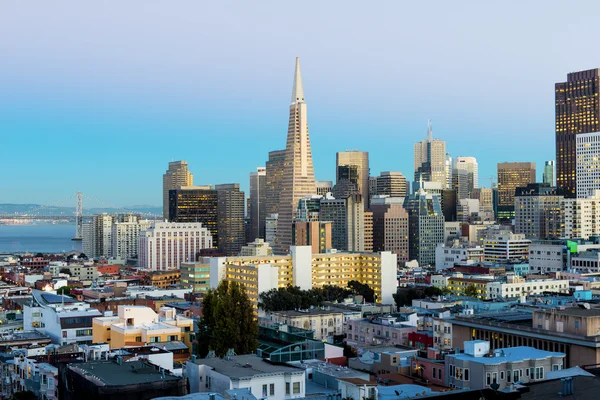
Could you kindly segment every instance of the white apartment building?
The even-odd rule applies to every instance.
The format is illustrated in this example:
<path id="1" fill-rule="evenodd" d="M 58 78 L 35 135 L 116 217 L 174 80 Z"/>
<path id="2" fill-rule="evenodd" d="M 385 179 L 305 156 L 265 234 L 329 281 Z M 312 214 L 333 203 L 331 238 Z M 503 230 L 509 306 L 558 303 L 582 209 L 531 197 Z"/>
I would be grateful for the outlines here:
<path id="1" fill-rule="evenodd" d="M 308 330 L 314 331 L 314 339 L 333 343 L 335 336 L 344 334 L 344 313 L 340 310 L 331 310 L 319 308 L 307 310 L 295 310 L 271 312 L 266 315 L 272 323 L 283 324 Z M 361 318 L 360 313 L 358 313 L 357 318 Z"/>
<path id="2" fill-rule="evenodd" d="M 506 282 L 494 281 L 487 284 L 487 299 L 493 299 L 502 298 L 504 299 L 525 296 L 539 295 L 545 292 L 564 293 L 569 293 L 569 280 L 565 279 L 533 280 L 528 280 L 515 276 L 508 276 Z"/>
<path id="3" fill-rule="evenodd" d="M 577 198 L 585 198 L 594 195 L 595 191 L 600 189 L 600 132 L 593 132 L 576 135 L 576 190 Z"/>
<path id="4" fill-rule="evenodd" d="M 138 239 L 141 232 L 146 230 L 152 225 L 151 221 L 145 220 L 140 220 L 137 216 L 129 215 L 123 217 L 122 222 L 115 222 L 112 226 L 112 233 L 111 237 L 112 243 L 112 258 L 120 260 L 125 260 L 137 257 L 138 253 Z"/>
<path id="5" fill-rule="evenodd" d="M 473 189 L 478 189 L 478 165 L 477 161 L 475 157 L 463 156 L 457 156 L 454 161 L 454 168 L 458 170 L 466 170 L 470 174 L 472 174 L 473 178 Z"/>
<path id="6" fill-rule="evenodd" d="M 484 240 L 484 261 L 489 262 L 501 262 L 509 260 L 515 260 L 528 259 L 530 240 L 526 239 L 524 234 L 515 234 L 506 230 L 499 230 L 489 234 L 488 239 Z"/>
<path id="7" fill-rule="evenodd" d="M 102 257 L 111 257 L 112 249 L 112 226 L 114 217 L 106 213 L 93 216 L 91 222 L 82 225 L 82 251 L 89 257 L 99 258 Z"/>
<path id="8" fill-rule="evenodd" d="M 195 261 L 197 253 L 204 249 L 209 249 L 213 246 L 212 242 L 213 240 L 209 230 L 200 223 L 168 222 L 155 222 L 148 229 L 140 234 L 138 249 L 138 263 L 139 267 L 153 270 L 167 270 L 180 268 L 180 263 Z"/>
<path id="9" fill-rule="evenodd" d="M 472 247 L 464 246 L 446 246 L 443 244 L 438 244 L 436 247 L 436 261 L 435 263 L 436 271 L 453 268 L 455 263 L 464 262 L 471 260 L 478 262 L 482 261 L 484 256 L 484 249 L 479 246 Z"/>
<path id="10" fill-rule="evenodd" d="M 600 190 L 595 192 L 587 198 L 567 199 L 563 199 L 561 203 L 562 226 L 561 235 L 562 238 L 579 238 L 588 239 L 590 236 L 600 234 Z"/>
<path id="11" fill-rule="evenodd" d="M 269 256 L 273 255 L 273 251 L 271 247 L 268 242 L 261 238 L 257 238 L 254 242 L 249 243 L 241 248 L 240 256 Z"/>

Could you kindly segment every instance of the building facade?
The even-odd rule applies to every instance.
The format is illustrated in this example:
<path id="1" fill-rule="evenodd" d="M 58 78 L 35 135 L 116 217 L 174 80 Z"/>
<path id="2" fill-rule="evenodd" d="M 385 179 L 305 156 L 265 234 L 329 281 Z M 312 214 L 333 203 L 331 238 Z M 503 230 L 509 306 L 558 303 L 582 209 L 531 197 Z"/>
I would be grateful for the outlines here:
<path id="1" fill-rule="evenodd" d="M 378 195 L 383 195 L 391 197 L 399 197 L 404 198 L 409 194 L 409 190 L 408 183 L 406 179 L 401 172 L 384 171 L 376 178 L 376 182 L 377 188 L 376 193 L 371 193 L 371 195 L 377 194 Z"/>
<path id="2" fill-rule="evenodd" d="M 535 163 L 527 162 L 505 162 L 503 163 L 498 163 L 498 195 L 497 218 L 501 221 L 509 221 L 514 218 L 515 210 L 515 190 L 519 187 L 525 187 L 530 184 L 535 183 L 536 179 L 536 170 Z"/>
<path id="3" fill-rule="evenodd" d="M 437 182 L 441 184 L 441 189 L 447 188 L 446 168 L 446 142 L 438 139 L 434 139 L 432 135 L 432 126 L 431 121 L 429 121 L 426 140 L 421 141 L 414 144 L 414 163 L 415 181 L 421 180 L 431 182 Z"/>
<path id="4" fill-rule="evenodd" d="M 252 172 L 250 175 L 249 222 L 249 234 L 245 242 L 251 242 L 258 238 L 265 239 L 265 226 L 267 213 L 266 204 L 267 200 L 266 187 L 266 167 L 258 167 L 256 172 Z"/>
<path id="5" fill-rule="evenodd" d="M 409 237 L 408 241 L 409 249 L 409 259 L 418 261 L 420 265 L 433 265 L 435 262 L 435 249 L 438 244 L 444 242 L 444 217 L 440 204 L 439 197 L 428 193 L 421 189 L 412 195 L 405 198 L 404 209 L 408 212 L 409 218 Z"/>
<path id="6" fill-rule="evenodd" d="M 331 249 L 332 249 L 332 222 L 328 221 L 320 222 L 322 221 L 300 222 L 298 221 L 293 223 L 293 246 L 310 246 L 314 254 L 324 253 Z"/>
<path id="7" fill-rule="evenodd" d="M 173 222 L 188 223 L 201 223 L 204 227 L 208 229 L 212 237 L 212 245 L 217 249 L 219 245 L 218 224 L 218 192 L 211 186 L 193 186 L 169 191 L 169 221 Z"/>
<path id="8" fill-rule="evenodd" d="M 120 260 L 126 260 L 132 258 L 137 258 L 138 253 L 138 241 L 140 232 L 144 231 L 150 227 L 152 221 L 146 220 L 141 220 L 139 216 L 131 215 L 126 215 L 117 219 L 117 220 L 112 226 L 112 231 L 111 238 L 112 242 L 111 249 L 113 258 Z"/>
<path id="9" fill-rule="evenodd" d="M 409 261 L 409 245 L 408 241 L 409 231 L 408 221 L 409 217 L 402 204 L 394 203 L 382 204 L 372 204 L 371 209 L 373 216 L 373 251 L 390 251 L 396 254 L 399 262 L 405 262 Z"/>
<path id="10" fill-rule="evenodd" d="M 369 205 L 368 199 L 370 198 L 369 187 L 369 157 L 368 152 L 364 152 L 355 150 L 350 150 L 342 152 L 336 152 L 336 184 L 341 179 L 346 177 L 340 176 L 340 166 L 357 166 L 356 170 L 357 174 L 356 179 L 356 183 L 358 188 L 358 192 L 367 200 L 363 203 L 366 211 Z"/>
<path id="11" fill-rule="evenodd" d="M 166 172 L 163 176 L 163 218 L 168 219 L 169 217 L 169 191 L 178 189 L 181 186 L 193 186 L 193 175 L 189 170 L 187 161 L 175 161 L 173 162 L 169 162 L 168 168 Z"/>
<path id="12" fill-rule="evenodd" d="M 217 227 L 219 242 L 218 247 L 220 251 L 226 255 L 239 255 L 242 247 L 245 243 L 244 216 L 244 209 L 245 199 L 244 192 L 239 190 L 239 184 L 223 184 L 214 186 L 217 192 Z"/>
<path id="13" fill-rule="evenodd" d="M 521 187 L 516 189 L 515 198 L 515 233 L 524 234 L 527 238 L 540 240 L 553 239 L 559 238 L 561 234 L 561 202 L 564 198 L 557 189 L 546 184 L 540 184 L 536 183 Z"/>

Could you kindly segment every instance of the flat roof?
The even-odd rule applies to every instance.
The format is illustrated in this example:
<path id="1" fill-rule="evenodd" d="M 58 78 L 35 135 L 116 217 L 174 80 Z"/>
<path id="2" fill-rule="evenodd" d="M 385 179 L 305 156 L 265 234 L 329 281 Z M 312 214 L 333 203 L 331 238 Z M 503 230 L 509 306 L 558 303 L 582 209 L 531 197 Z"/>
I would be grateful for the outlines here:
<path id="1" fill-rule="evenodd" d="M 318 307 L 304 311 L 291 310 L 283 311 L 275 311 L 270 314 L 276 314 L 288 316 L 293 317 L 299 316 L 318 315 L 341 314 L 345 311 L 337 309 L 322 309 Z M 359 311 L 361 310 L 356 310 Z"/>
<path id="2" fill-rule="evenodd" d="M 69 365 L 69 369 L 89 380 L 96 382 L 100 381 L 108 386 L 122 386 L 132 384 L 138 384 L 149 383 L 159 381 L 176 381 L 184 378 L 171 375 L 165 372 L 164 379 L 158 368 L 152 364 L 141 361 L 122 362 L 120 366 L 116 361 L 110 361 L 102 360 L 100 361 L 89 361 L 85 363 L 78 363 Z"/>
<path id="3" fill-rule="evenodd" d="M 525 346 L 518 346 L 515 347 L 496 349 L 494 354 L 498 351 L 502 352 L 500 356 L 488 357 L 477 357 L 463 353 L 459 354 L 449 355 L 448 356 L 453 357 L 458 360 L 467 360 L 470 362 L 474 362 L 484 364 L 497 364 L 509 362 L 517 362 L 525 360 L 538 359 L 543 359 L 551 357 L 566 357 L 565 353 L 547 351 Z"/>
<path id="4" fill-rule="evenodd" d="M 249 354 L 245 355 L 239 355 L 233 356 L 228 359 L 216 358 L 197 359 L 195 364 L 202 365 L 206 365 L 212 368 L 216 371 L 233 379 L 239 379 L 263 374 L 286 373 L 300 373 L 304 374 L 304 370 L 286 365 L 274 364 L 268 362 L 254 354 Z"/>
<path id="5" fill-rule="evenodd" d="M 577 307 L 573 307 L 569 308 L 565 308 L 564 310 L 556 310 L 557 314 L 569 315 L 583 317 L 600 317 L 600 308 L 591 308 L 589 309 Z M 545 312 L 549 312 L 549 310 L 542 310 Z"/>

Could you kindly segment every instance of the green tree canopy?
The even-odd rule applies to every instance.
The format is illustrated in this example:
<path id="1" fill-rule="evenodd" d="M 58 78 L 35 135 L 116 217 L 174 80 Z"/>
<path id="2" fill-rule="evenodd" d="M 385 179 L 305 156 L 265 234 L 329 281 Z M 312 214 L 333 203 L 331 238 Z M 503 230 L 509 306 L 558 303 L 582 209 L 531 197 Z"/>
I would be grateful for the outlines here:
<path id="1" fill-rule="evenodd" d="M 464 292 L 465 294 L 465 296 L 474 297 L 478 297 L 477 289 L 476 288 L 474 284 L 471 284 L 466 287 Z"/>
<path id="2" fill-rule="evenodd" d="M 312 307 L 322 306 L 323 302 L 341 302 L 346 298 L 354 294 L 362 294 L 366 301 L 370 302 L 374 302 L 374 290 L 367 285 L 354 281 L 350 281 L 347 288 L 330 285 L 325 285 L 319 288 L 313 288 L 309 290 L 304 290 L 296 286 L 288 286 L 284 288 L 273 289 L 269 291 L 261 293 L 259 297 L 259 307 L 268 312 L 273 311 L 279 311 L 299 309 L 308 309 Z"/>
<path id="3" fill-rule="evenodd" d="M 255 353 L 258 343 L 258 325 L 255 319 L 253 306 L 247 295 L 244 285 L 234 282 L 222 281 L 216 289 L 210 291 L 204 296 L 202 304 L 203 317 L 199 335 L 199 355 L 205 355 L 208 350 L 214 350 L 217 355 L 222 357 L 226 354 L 228 349 L 233 348 L 236 354 L 246 354 Z"/>
<path id="4" fill-rule="evenodd" d="M 398 290 L 393 296 L 397 307 L 410 306 L 412 305 L 412 300 L 417 299 L 421 299 L 434 296 L 438 296 L 443 295 L 447 293 L 447 289 L 442 289 L 432 286 L 427 287 L 422 287 L 400 288 Z"/>

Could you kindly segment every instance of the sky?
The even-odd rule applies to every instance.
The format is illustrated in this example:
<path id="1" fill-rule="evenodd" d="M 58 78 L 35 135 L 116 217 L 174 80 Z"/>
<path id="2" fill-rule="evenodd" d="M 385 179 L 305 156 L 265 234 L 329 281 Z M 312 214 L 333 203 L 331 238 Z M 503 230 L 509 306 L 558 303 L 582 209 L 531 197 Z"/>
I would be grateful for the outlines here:
<path id="1" fill-rule="evenodd" d="M 80 191 L 95 204 L 123 206 L 162 204 L 162 176 L 171 160 L 187 160 L 198 184 L 240 183 L 247 192 L 249 173 L 265 163 L 269 151 L 285 148 L 295 57 L 300 56 L 302 69 L 316 180 L 335 180 L 335 152 L 350 149 L 369 151 L 371 176 L 384 171 L 400 171 L 410 179 L 413 175 L 413 143 L 425 138 L 428 118 L 432 120 L 434 137 L 445 140 L 451 156 L 475 156 L 479 161 L 480 186 L 488 186 L 499 161 L 534 161 L 540 181 L 544 161 L 554 159 L 554 83 L 564 81 L 568 72 L 600 67 L 598 46 L 600 2 L 508 1 L 496 3 L 476 1 L 375 1 L 254 1 L 140 0 L 83 2 L 79 0 L 31 1 L 0 1 L 0 203 L 74 204 L 74 192 Z"/>

